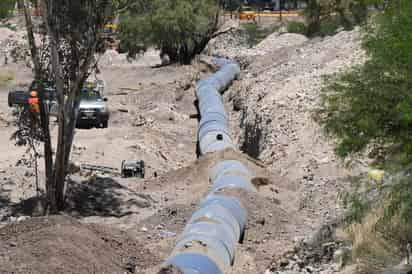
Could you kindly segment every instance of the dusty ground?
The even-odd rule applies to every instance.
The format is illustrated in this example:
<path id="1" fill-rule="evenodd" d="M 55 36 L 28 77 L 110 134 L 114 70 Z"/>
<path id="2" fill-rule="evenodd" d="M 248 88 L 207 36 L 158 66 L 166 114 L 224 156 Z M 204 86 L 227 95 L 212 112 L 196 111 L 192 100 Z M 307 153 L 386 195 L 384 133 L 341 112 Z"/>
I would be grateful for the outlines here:
<path id="1" fill-rule="evenodd" d="M 85 222 L 107 224 L 114 231 L 118 228 L 124 231 L 141 229 L 136 224 L 172 202 L 177 203 L 181 202 L 191 208 L 190 199 L 195 199 L 197 195 L 188 195 L 195 189 L 187 186 L 191 179 L 181 171 L 173 171 L 191 164 L 196 158 L 196 142 L 197 120 L 188 117 L 196 112 L 193 90 L 189 87 L 198 70 L 198 67 L 170 67 L 151 69 L 146 59 L 134 66 L 117 65 L 115 60 L 110 60 L 111 65 L 103 63 L 101 77 L 107 82 L 107 94 L 111 116 L 108 129 L 77 129 L 72 160 L 77 164 L 87 163 L 119 168 L 122 160 L 144 160 L 146 164 L 146 180 L 123 179 L 116 175 L 108 174 L 76 174 L 71 176 L 68 188 L 68 207 L 66 213 Z M 25 148 L 16 147 L 9 139 L 15 129 L 12 123 L 11 111 L 7 105 L 7 93 L 10 87 L 27 83 L 31 76 L 30 70 L 22 64 L 1 66 L 1 72 L 13 75 L 15 80 L 7 86 L 0 87 L 1 140 L 0 149 L 0 169 L 1 173 L 0 192 L 0 219 L 3 226 L 21 216 L 31 215 L 34 203 L 35 187 L 32 164 L 25 154 Z M 99 268 L 109 273 L 119 273 L 108 266 L 113 264 L 120 268 L 123 263 L 112 260 Z M 148 265 L 155 265 L 159 263 L 155 256 L 144 255 L 138 259 Z M 178 172 L 178 186 L 164 177 L 167 172 Z M 18 228 L 15 233 L 19 247 L 27 244 Z M 62 235 L 62 248 L 66 248 L 64 244 L 71 245 L 67 240 L 71 238 L 76 239 L 77 235 Z M 21 254 L 17 250 L 8 250 L 7 258 L 19 258 Z M 22 226 L 37 230 L 36 221 L 27 220 Z M 58 264 L 63 264 L 62 272 L 74 261 L 64 262 L 66 257 L 62 256 Z M 46 246 L 49 240 L 38 235 L 39 247 L 33 246 L 33 250 L 40 248 L 43 240 Z M 62 221 L 61 225 L 70 228 L 81 224 Z M 32 265 L 34 272 L 43 273 L 44 266 L 39 264 L 38 268 Z M 85 268 L 83 273 L 92 273 L 94 268 Z M 17 270 L 5 267 L 1 270 L 6 272 Z M 82 240 L 80 237 L 74 245 L 81 244 Z M 122 238 L 119 242 L 127 242 L 127 238 Z M 9 261 L 18 266 L 19 261 Z M 65 234 L 66 230 L 62 229 L 59 233 Z M 85 244 L 85 249 L 89 249 L 89 244 Z M 101 259 L 96 255 L 96 262 Z M 94 253 L 92 248 L 87 252 Z M 99 238 L 99 232 L 94 237 Z M 22 267 L 21 273 L 26 273 Z"/>
<path id="2" fill-rule="evenodd" d="M 172 249 L 176 238 L 208 189 L 207 169 L 218 159 L 240 159 L 259 175 L 269 179 L 269 184 L 260 187 L 259 193 L 252 195 L 240 194 L 249 210 L 249 222 L 245 240 L 238 248 L 234 268 L 227 272 L 240 274 L 263 273 L 277 257 L 293 249 L 296 243 L 339 215 L 341 210 L 338 200 L 339 193 L 348 182 L 344 179 L 350 172 L 335 159 L 332 152 L 333 144 L 325 138 L 318 125 L 311 120 L 311 109 L 318 99 L 322 76 L 343 69 L 356 62 L 359 47 L 355 33 L 350 33 L 332 40 L 310 42 L 299 36 L 273 37 L 254 49 L 230 48 L 226 54 L 247 64 L 241 78 L 224 94 L 234 134 L 238 139 L 238 146 L 261 163 L 232 150 L 196 159 L 196 140 L 197 120 L 188 116 L 196 113 L 194 91 L 191 85 L 203 68 L 198 66 L 150 68 L 156 61 L 151 54 L 136 64 L 129 64 L 113 55 L 108 55 L 102 62 L 102 78 L 106 80 L 111 117 L 108 129 L 84 129 L 76 131 L 73 162 L 104 165 L 119 168 L 122 159 L 144 160 L 148 166 L 146 179 L 124 179 L 114 174 L 89 174 L 84 172 L 71 175 L 68 187 L 68 206 L 64 217 L 30 218 L 34 202 L 35 190 L 32 168 L 22 148 L 15 147 L 9 139 L 14 129 L 6 95 L 10 86 L 26 83 L 30 78 L 30 72 L 23 63 L 0 66 L 0 73 L 8 72 L 16 78 L 9 86 L 0 86 L 0 248 L 0 272 L 9 273 L 55 273 L 155 273 L 160 263 L 165 260 Z M 307 273 L 297 267 L 294 273 Z M 225 49 L 219 48 L 219 54 L 224 55 Z"/>

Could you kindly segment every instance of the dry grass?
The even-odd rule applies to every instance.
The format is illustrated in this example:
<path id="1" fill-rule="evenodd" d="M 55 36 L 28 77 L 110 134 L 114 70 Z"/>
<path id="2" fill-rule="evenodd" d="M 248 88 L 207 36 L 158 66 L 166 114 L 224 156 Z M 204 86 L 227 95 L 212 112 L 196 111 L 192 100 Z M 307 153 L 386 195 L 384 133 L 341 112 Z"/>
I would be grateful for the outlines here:
<path id="1" fill-rule="evenodd" d="M 7 87 L 15 78 L 13 73 L 6 71 L 4 72 L 0 72 L 0 87 Z"/>
<path id="2" fill-rule="evenodd" d="M 396 240 L 392 239 L 377 229 L 380 227 L 383 214 L 383 209 L 379 209 L 371 212 L 364 217 L 360 223 L 352 223 L 347 229 L 338 231 L 337 236 L 342 239 L 350 241 L 352 244 L 352 261 L 357 264 L 357 268 L 356 273 L 363 274 L 375 273 L 383 269 L 387 266 L 399 263 L 401 259 L 399 248 Z M 394 224 L 396 227 L 396 223 L 394 220 Z"/>

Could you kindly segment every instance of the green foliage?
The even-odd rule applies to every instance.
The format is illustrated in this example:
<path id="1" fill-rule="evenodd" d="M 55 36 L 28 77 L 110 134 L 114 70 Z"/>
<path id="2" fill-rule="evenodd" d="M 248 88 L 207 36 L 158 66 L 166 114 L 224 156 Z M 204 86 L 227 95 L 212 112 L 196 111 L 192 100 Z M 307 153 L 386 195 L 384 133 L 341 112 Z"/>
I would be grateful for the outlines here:
<path id="1" fill-rule="evenodd" d="M 384 220 L 389 221 L 395 217 L 399 217 L 401 222 L 406 225 L 412 228 L 412 179 L 409 174 L 404 174 L 400 180 L 394 184 L 391 190 L 389 197 L 389 205 L 385 208 Z M 412 242 L 412 234 L 410 239 Z"/>
<path id="2" fill-rule="evenodd" d="M 255 22 L 247 22 L 249 23 L 245 23 L 243 27 L 244 34 L 246 38 L 246 42 L 249 47 L 253 47 L 254 46 L 264 39 L 265 35 L 262 28 Z"/>
<path id="3" fill-rule="evenodd" d="M 329 79 L 329 83 L 325 90 L 325 95 L 323 103 L 323 121 L 328 131 L 339 137 L 340 143 L 337 149 L 338 154 L 343 157 L 355 152 L 360 152 L 370 144 L 380 147 L 390 145 L 389 148 L 401 147 L 400 153 L 405 164 L 412 162 L 412 50 L 412 1 L 401 0 L 402 7 L 400 11 L 392 9 L 388 10 L 383 17 L 379 19 L 380 24 L 371 34 L 366 36 L 365 47 L 369 54 L 370 58 L 365 65 L 342 75 Z"/>
<path id="4" fill-rule="evenodd" d="M 345 207 L 348 211 L 347 210 L 346 220 L 345 220 L 347 223 L 360 222 L 370 208 L 370 205 L 363 199 L 361 197 L 358 193 L 352 194 L 354 193 L 346 193 L 343 198 L 343 202 Z"/>
<path id="5" fill-rule="evenodd" d="M 337 16 L 330 16 L 321 21 L 319 29 L 318 35 L 323 37 L 326 36 L 331 36 L 337 33 L 338 30 L 341 26 L 342 28 L 342 23 L 341 19 Z"/>
<path id="6" fill-rule="evenodd" d="M 369 241 L 356 250 L 371 263 L 379 262 L 386 265 L 399 262 L 399 248 L 412 241 L 412 179 L 411 175 L 412 155 L 412 1 L 406 0 L 392 1 L 383 14 L 377 17 L 371 26 L 366 27 L 367 32 L 364 37 L 364 45 L 369 57 L 365 64 L 345 73 L 327 79 L 328 84 L 325 88 L 322 107 L 320 114 L 321 120 L 328 132 L 338 137 L 339 142 L 336 150 L 338 155 L 344 157 L 365 151 L 368 147 L 384 156 L 380 161 L 381 165 L 392 169 L 397 175 L 385 181 L 381 188 L 376 189 L 378 194 L 373 201 L 367 201 L 365 197 L 352 195 L 345 201 L 349 203 L 350 222 L 356 222 L 362 231 L 368 226 L 367 216 L 375 215 L 377 220 L 373 227 L 371 239 L 381 239 L 380 248 L 371 248 L 373 241 Z M 371 210 L 371 214 L 365 216 L 365 211 Z M 370 153 L 370 158 L 378 155 Z"/>
<path id="7" fill-rule="evenodd" d="M 217 29 L 219 9 L 215 0 L 174 0 L 170 1 L 158 0 L 153 0 L 146 3 L 142 9 L 131 10 L 126 14 L 121 17 L 120 32 L 121 46 L 123 50 L 128 52 L 132 57 L 140 51 L 152 46 L 161 50 L 162 54 L 167 54 L 172 61 L 187 64 L 198 54 L 203 50 Z"/>
<path id="8" fill-rule="evenodd" d="M 348 7 L 348 11 L 350 12 L 354 24 L 361 24 L 366 20 L 368 16 L 368 12 L 366 7 L 368 3 L 366 2 L 368 1 L 354 1 L 350 3 Z M 377 3 L 376 1 L 375 5 Z"/>
<path id="9" fill-rule="evenodd" d="M 260 26 L 257 22 L 248 22 L 243 25 L 243 28 L 242 32 L 244 36 L 246 39 L 246 43 L 248 47 L 252 47 L 256 45 L 263 40 L 269 35 L 275 32 L 279 29 L 280 26 L 276 25 L 271 26 L 264 28 Z"/>
<path id="10" fill-rule="evenodd" d="M 320 36 L 333 35 L 341 27 L 348 29 L 354 28 L 353 26 L 361 24 L 365 22 L 368 16 L 367 8 L 368 4 L 371 4 L 379 2 L 379 0 L 309 0 L 307 7 L 304 12 L 308 26 L 307 33 L 308 36 Z"/>
<path id="11" fill-rule="evenodd" d="M 307 32 L 307 28 L 305 24 L 301 22 L 290 21 L 292 22 L 288 22 L 287 26 L 287 30 L 289 33 L 293 33 L 304 34 L 304 36 Z"/>
<path id="12" fill-rule="evenodd" d="M 234 11 L 238 10 L 241 6 L 243 1 L 241 0 L 220 0 L 220 4 L 225 10 L 230 11 Z"/>
<path id="13" fill-rule="evenodd" d="M 9 17 L 13 11 L 16 3 L 16 0 L 1 0 L 0 3 L 0 20 Z"/>
<path id="14" fill-rule="evenodd" d="M 322 12 L 322 6 L 319 4 L 317 0 L 309 0 L 306 8 L 304 12 L 308 26 L 308 35 L 314 35 L 318 33 L 319 31 Z"/>

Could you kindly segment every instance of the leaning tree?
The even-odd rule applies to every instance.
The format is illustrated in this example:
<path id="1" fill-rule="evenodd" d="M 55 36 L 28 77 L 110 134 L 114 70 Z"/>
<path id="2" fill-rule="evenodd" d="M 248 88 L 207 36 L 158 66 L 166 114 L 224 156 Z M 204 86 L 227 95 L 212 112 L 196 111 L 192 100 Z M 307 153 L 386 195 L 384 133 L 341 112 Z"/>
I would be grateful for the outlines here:
<path id="1" fill-rule="evenodd" d="M 133 2 L 132 7 L 120 16 L 120 29 L 121 49 L 132 57 L 150 47 L 156 48 L 160 50 L 162 55 L 167 55 L 171 62 L 178 62 L 182 64 L 189 64 L 195 56 L 199 54 L 204 50 L 211 39 L 221 34 L 223 31 L 219 31 L 221 11 L 218 0 L 171 0 L 167 1 L 161 0 L 130 0 Z"/>
<path id="2" fill-rule="evenodd" d="M 46 198 L 46 213 L 56 213 L 64 208 L 64 192 L 75 128 L 77 112 L 80 101 L 80 93 L 83 86 L 96 62 L 96 54 L 102 42 L 102 33 L 105 25 L 114 18 L 116 12 L 125 8 L 129 1 L 121 0 L 40 0 L 39 5 L 41 12 L 42 23 L 39 28 L 40 38 L 35 37 L 31 15 L 28 9 L 28 0 L 18 0 L 24 9 L 29 44 L 33 63 L 34 79 L 39 87 L 40 113 L 38 117 L 41 130 L 41 140 L 44 146 Z M 58 106 L 57 119 L 58 123 L 56 141 L 52 142 L 53 137 L 50 130 L 49 117 L 43 94 L 43 85 L 44 81 L 51 81 L 55 84 Z M 51 146 L 55 142 L 55 147 Z"/>

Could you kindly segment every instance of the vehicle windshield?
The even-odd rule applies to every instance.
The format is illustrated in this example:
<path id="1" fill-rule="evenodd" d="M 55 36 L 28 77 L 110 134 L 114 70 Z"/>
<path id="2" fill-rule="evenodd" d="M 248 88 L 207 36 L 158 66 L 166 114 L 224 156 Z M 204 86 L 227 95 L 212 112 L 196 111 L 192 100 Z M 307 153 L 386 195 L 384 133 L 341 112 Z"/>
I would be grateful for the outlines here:
<path id="1" fill-rule="evenodd" d="M 55 86 L 53 82 L 49 81 L 43 81 L 43 87 L 46 89 L 50 90 L 55 89 Z M 33 90 L 38 90 L 39 88 L 39 83 L 35 81 L 34 80 L 31 84 L 30 89 Z"/>
<path id="2" fill-rule="evenodd" d="M 81 100 L 97 100 L 102 99 L 99 93 L 96 91 L 88 89 L 82 89 L 80 96 Z"/>

